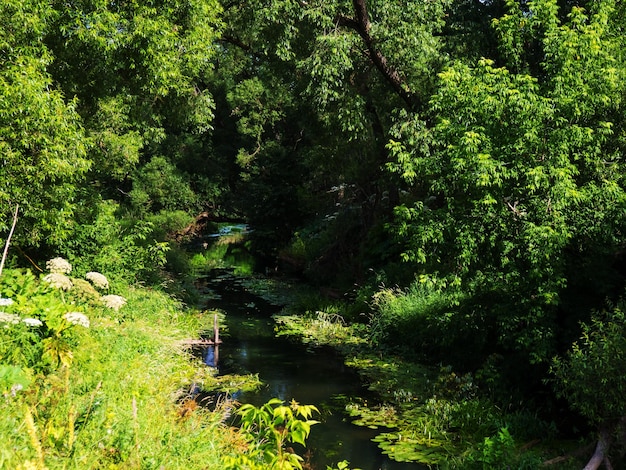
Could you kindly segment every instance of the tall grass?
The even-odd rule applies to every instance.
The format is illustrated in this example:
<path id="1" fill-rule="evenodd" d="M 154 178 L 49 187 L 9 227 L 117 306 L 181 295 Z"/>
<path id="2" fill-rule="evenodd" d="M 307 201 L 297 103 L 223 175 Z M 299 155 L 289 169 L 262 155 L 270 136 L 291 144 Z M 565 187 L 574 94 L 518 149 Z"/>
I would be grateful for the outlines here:
<path id="1" fill-rule="evenodd" d="M 218 409 L 212 412 L 199 407 L 184 411 L 181 404 L 193 386 L 211 385 L 210 371 L 194 361 L 180 344 L 180 340 L 193 337 L 206 326 L 204 317 L 198 312 L 183 312 L 181 305 L 164 294 L 150 289 L 128 287 L 119 292 L 127 299 L 127 304 L 118 311 L 97 307 L 89 309 L 90 327 L 77 329 L 71 341 L 71 357 L 63 364 L 37 372 L 33 367 L 15 368 L 24 376 L 22 381 L 27 386 L 18 385 L 19 380 L 5 377 L 0 404 L 0 468 L 15 469 L 98 469 L 102 468 L 181 469 L 218 469 L 223 456 L 231 451 L 239 438 L 223 424 L 224 413 Z M 3 357 L 0 365 L 9 366 Z"/>

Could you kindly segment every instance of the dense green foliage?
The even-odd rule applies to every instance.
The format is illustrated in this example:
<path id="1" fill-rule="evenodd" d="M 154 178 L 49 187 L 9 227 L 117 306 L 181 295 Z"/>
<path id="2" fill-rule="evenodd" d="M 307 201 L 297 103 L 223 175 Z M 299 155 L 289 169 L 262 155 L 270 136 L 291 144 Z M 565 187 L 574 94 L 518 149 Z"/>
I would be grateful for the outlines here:
<path id="1" fill-rule="evenodd" d="M 52 243 L 58 243 L 68 237 L 71 231 L 79 189 L 76 183 L 82 179 L 91 164 L 85 152 L 88 145 L 76 108 L 78 104 L 55 89 L 48 68 L 53 58 L 43 43 L 47 22 L 54 12 L 41 2 L 4 2 L 0 8 L 0 21 L 13 27 L 2 31 L 0 38 L 0 97 L 0 152 L 2 156 L 0 171 L 0 225 L 3 233 L 7 233 L 11 222 L 10 215 L 17 204 L 21 205 L 25 221 L 18 230 L 22 237 L 37 245 L 47 238 Z"/>
<path id="2" fill-rule="evenodd" d="M 254 228 L 240 253 L 254 254 L 265 271 L 299 275 L 322 289 L 316 325 L 329 337 L 352 322 L 373 347 L 412 359 L 442 363 L 475 378 L 480 394 L 504 409 L 534 407 L 547 420 L 558 420 L 562 398 L 591 425 L 617 432 L 624 411 L 614 399 L 625 386 L 616 371 L 624 366 L 620 299 L 625 287 L 626 182 L 624 178 L 626 69 L 623 32 L 626 13 L 621 2 L 576 0 L 286 1 L 241 1 L 193 0 L 114 2 L 88 0 L 39 2 L 6 0 L 0 9 L 0 126 L 0 234 L 6 242 L 16 206 L 19 212 L 8 265 L 42 267 L 51 254 L 68 257 L 78 275 L 97 269 L 121 285 L 138 281 L 172 288 L 171 276 L 194 272 L 176 243 L 221 219 L 240 219 Z M 34 342 L 32 330 L 19 323 L 21 347 L 6 353 L 6 375 L 25 383 L 16 363 L 44 372 L 66 356 L 43 352 L 73 344 L 73 332 L 54 320 L 64 308 L 51 301 L 44 336 Z M 484 457 L 468 457 L 468 462 L 505 461 L 517 430 L 499 425 L 481 439 Z M 19 304 L 35 312 L 51 293 L 39 285 Z M 596 404 L 592 383 L 608 386 Z M 349 303 L 344 307 L 328 307 L 329 297 Z M 35 285 L 31 276 L 23 275 L 23 286 Z"/>

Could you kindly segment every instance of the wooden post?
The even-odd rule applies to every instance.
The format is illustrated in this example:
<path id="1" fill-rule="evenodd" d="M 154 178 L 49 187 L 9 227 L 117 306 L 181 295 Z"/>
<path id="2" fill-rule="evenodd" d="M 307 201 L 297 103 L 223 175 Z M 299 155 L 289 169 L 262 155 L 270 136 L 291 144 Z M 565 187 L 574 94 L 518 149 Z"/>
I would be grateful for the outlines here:
<path id="1" fill-rule="evenodd" d="M 213 365 L 214 367 L 218 367 L 219 357 L 219 346 L 220 342 L 219 335 L 218 314 L 214 312 L 214 347 L 213 345 L 214 351 L 214 357 Z"/>
<path id="2" fill-rule="evenodd" d="M 216 345 L 220 342 L 219 337 L 218 315 L 217 313 L 214 313 L 214 328 L 213 326 L 214 332 L 214 344 Z"/>

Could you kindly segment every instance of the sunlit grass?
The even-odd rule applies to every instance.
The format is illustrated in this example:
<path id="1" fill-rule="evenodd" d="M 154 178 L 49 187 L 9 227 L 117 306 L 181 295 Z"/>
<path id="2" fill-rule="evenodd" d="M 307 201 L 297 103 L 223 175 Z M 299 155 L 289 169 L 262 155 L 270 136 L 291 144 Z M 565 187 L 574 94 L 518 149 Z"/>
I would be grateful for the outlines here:
<path id="1" fill-rule="evenodd" d="M 221 458 L 237 438 L 221 422 L 225 415 L 220 411 L 211 412 L 202 408 L 195 408 L 192 413 L 182 413 L 180 403 L 193 386 L 211 385 L 212 379 L 208 368 L 201 367 L 180 345 L 180 340 L 193 337 L 203 326 L 205 319 L 199 312 L 183 312 L 181 305 L 161 293 L 144 289 L 129 288 L 122 292 L 129 302 L 119 311 L 93 309 L 91 327 L 80 332 L 70 367 L 63 366 L 51 374 L 37 376 L 29 389 L 0 397 L 0 437 L 3 443 L 0 452 L 0 468 L 75 469 L 100 468 L 184 469 L 193 468 L 220 468 Z"/>

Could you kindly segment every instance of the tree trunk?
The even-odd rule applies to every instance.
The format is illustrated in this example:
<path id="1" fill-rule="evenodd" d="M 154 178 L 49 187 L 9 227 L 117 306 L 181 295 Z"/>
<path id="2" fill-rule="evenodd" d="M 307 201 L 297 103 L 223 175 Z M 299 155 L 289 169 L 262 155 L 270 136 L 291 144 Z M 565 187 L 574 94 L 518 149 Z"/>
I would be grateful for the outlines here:
<path id="1" fill-rule="evenodd" d="M 598 441 L 594 453 L 583 470 L 597 470 L 603 462 L 608 470 L 613 468 L 608 458 L 608 454 L 611 444 L 611 430 L 605 425 L 600 427 Z"/>

